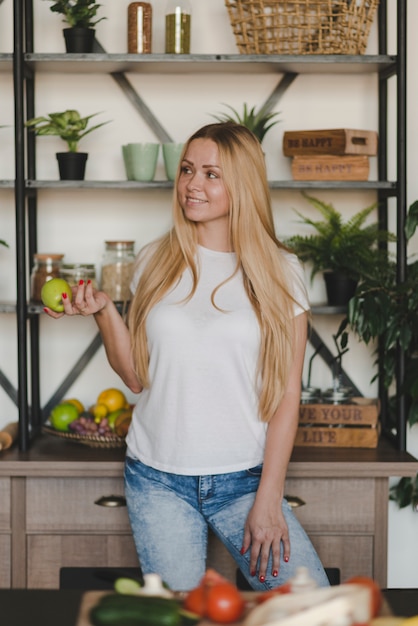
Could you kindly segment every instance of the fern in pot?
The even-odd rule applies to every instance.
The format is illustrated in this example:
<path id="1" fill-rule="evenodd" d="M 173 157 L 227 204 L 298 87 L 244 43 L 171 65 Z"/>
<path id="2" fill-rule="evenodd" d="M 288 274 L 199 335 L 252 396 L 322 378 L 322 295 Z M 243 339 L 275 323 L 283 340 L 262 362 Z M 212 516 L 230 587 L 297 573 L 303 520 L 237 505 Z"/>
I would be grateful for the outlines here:
<path id="1" fill-rule="evenodd" d="M 320 213 L 322 219 L 318 220 L 305 216 L 296 211 L 302 223 L 313 228 L 313 232 L 306 235 L 297 234 L 287 239 L 286 243 L 291 250 L 295 252 L 302 262 L 311 263 L 311 281 L 317 273 L 323 272 L 327 294 L 328 304 L 332 306 L 345 306 L 354 294 L 358 283 L 369 270 L 379 264 L 383 252 L 379 246 L 381 242 L 393 241 L 395 237 L 385 230 L 380 230 L 377 223 L 366 224 L 367 219 L 376 207 L 376 203 L 358 212 L 351 218 L 345 221 L 341 213 L 336 210 L 332 204 L 327 204 L 321 200 L 303 193 L 308 202 Z"/>

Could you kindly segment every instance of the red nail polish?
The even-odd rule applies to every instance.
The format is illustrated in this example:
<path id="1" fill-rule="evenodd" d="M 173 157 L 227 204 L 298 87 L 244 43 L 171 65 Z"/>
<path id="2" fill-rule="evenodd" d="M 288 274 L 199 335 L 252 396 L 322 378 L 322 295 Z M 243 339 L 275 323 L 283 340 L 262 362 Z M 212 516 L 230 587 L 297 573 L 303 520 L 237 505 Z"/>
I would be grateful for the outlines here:
<path id="1" fill-rule="evenodd" d="M 48 308 L 46 307 L 44 307 L 43 310 L 46 314 L 48 312 Z"/>
<path id="2" fill-rule="evenodd" d="M 89 279 L 87 282 L 88 285 L 91 284 L 91 280 Z"/>
<path id="3" fill-rule="evenodd" d="M 245 554 L 245 550 L 243 546 L 240 550 L 240 552 L 242 555 Z"/>
<path id="4" fill-rule="evenodd" d="M 62 293 L 62 299 L 65 300 L 66 300 L 68 296 L 67 293 Z"/>
<path id="5" fill-rule="evenodd" d="M 278 576 L 278 572 L 277 570 L 273 570 L 272 575 L 274 576 L 272 577 L 276 577 Z"/>
<path id="6" fill-rule="evenodd" d="M 79 284 L 81 287 L 84 283 L 84 281 L 82 278 L 79 282 Z"/>
<path id="7" fill-rule="evenodd" d="M 265 580 L 265 576 L 261 575 L 259 577 L 260 582 L 264 582 Z"/>
<path id="8" fill-rule="evenodd" d="M 251 576 L 255 576 L 256 575 L 256 571 L 254 570 L 253 569 L 250 573 Z"/>
<path id="9" fill-rule="evenodd" d="M 286 563 L 289 561 L 289 557 L 287 556 L 286 557 L 285 555 L 284 560 Z"/>

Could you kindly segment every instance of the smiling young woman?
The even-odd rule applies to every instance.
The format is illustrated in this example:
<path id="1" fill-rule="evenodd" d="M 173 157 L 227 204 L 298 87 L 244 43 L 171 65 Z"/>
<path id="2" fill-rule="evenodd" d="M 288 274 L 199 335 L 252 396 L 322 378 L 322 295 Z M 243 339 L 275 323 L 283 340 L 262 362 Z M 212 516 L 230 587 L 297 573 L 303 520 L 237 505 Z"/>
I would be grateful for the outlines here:
<path id="1" fill-rule="evenodd" d="M 139 254 L 131 285 L 132 297 L 127 326 L 109 297 L 88 284 L 79 286 L 72 303 L 64 303 L 65 315 L 94 314 L 111 365 L 131 390 L 140 393 L 126 439 L 125 492 L 132 530 L 143 573 L 157 573 L 175 590 L 189 590 L 196 586 L 205 572 L 209 528 L 223 541 L 250 585 L 260 591 L 283 585 L 303 564 L 318 585 L 328 586 L 328 580 L 315 550 L 284 497 L 284 482 L 298 424 L 302 371 L 307 335 L 307 312 L 309 308 L 300 263 L 276 237 L 263 151 L 256 136 L 244 126 L 230 122 L 208 125 L 195 132 L 185 144 L 174 184 L 173 227 L 165 236 L 145 246 Z"/>

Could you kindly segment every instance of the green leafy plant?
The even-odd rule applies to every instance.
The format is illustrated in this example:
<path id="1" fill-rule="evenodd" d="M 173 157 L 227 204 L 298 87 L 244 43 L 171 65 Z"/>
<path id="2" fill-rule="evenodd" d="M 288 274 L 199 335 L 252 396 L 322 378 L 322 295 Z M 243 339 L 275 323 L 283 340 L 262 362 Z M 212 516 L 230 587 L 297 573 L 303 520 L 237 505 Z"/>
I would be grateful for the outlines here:
<path id="1" fill-rule="evenodd" d="M 212 115 L 217 121 L 222 122 L 232 121 L 246 127 L 254 133 L 262 144 L 262 142 L 266 134 L 275 124 L 279 123 L 279 120 L 272 119 L 276 117 L 280 114 L 276 112 L 269 112 L 262 108 L 258 111 L 253 106 L 250 110 L 245 102 L 242 115 L 238 113 L 238 111 L 228 104 L 224 104 L 231 112 L 230 114 Z"/>
<path id="2" fill-rule="evenodd" d="M 380 339 L 380 348 L 383 352 L 382 361 L 385 388 L 389 389 L 394 379 L 398 345 L 403 349 L 406 360 L 406 375 L 399 391 L 407 395 L 409 408 L 408 421 L 411 426 L 418 423 L 418 262 L 417 258 L 408 258 L 405 281 L 398 282 L 397 278 L 396 263 L 388 256 L 386 262 L 371 270 L 358 287 L 354 297 L 349 304 L 347 317 L 349 325 L 362 341 L 368 344 L 373 340 Z M 405 234 L 407 243 L 415 232 L 418 221 L 418 200 L 410 206 L 406 220 Z"/>
<path id="3" fill-rule="evenodd" d="M 396 425 L 396 400 L 398 393 L 406 396 L 407 418 L 410 427 L 418 423 L 418 259 L 414 256 L 408 258 L 405 281 L 398 282 L 396 264 L 388 254 L 386 261 L 371 269 L 358 286 L 355 295 L 349 302 L 347 318 L 349 325 L 358 338 L 368 344 L 372 341 L 379 339 L 379 360 L 383 385 L 391 394 L 388 404 L 388 423 Z M 401 508 L 411 503 L 413 507 L 418 505 L 418 478 L 403 478 L 391 491 L 391 499 L 396 500 Z M 405 233 L 407 244 L 415 233 L 418 223 L 418 200 L 409 207 L 405 227 Z M 393 391 L 393 382 L 395 378 L 398 348 L 403 349 L 405 361 L 405 378 L 398 382 L 397 388 Z"/>
<path id="4" fill-rule="evenodd" d="M 389 493 L 389 499 L 397 503 L 400 508 L 404 508 L 411 504 L 414 511 L 418 512 L 418 473 L 415 478 L 405 477 L 400 479 L 399 482 L 391 486 Z"/>
<path id="5" fill-rule="evenodd" d="M 97 23 L 106 18 L 102 17 L 96 20 L 97 11 L 103 5 L 96 4 L 96 0 L 47 0 L 55 3 L 49 8 L 53 12 L 61 14 L 64 16 L 63 21 L 69 24 L 70 27 L 93 28 Z"/>
<path id="6" fill-rule="evenodd" d="M 26 122 L 26 126 L 35 132 L 36 135 L 43 136 L 58 136 L 67 143 L 69 152 L 78 152 L 78 142 L 88 134 L 110 122 L 104 122 L 91 127 L 87 128 L 89 122 L 91 118 L 99 114 L 97 113 L 82 118 L 77 110 L 65 110 L 67 111 L 47 114 L 47 117 L 38 117 L 30 119 Z"/>
<path id="7" fill-rule="evenodd" d="M 342 216 L 332 205 L 303 193 L 305 197 L 313 207 L 319 211 L 324 219 L 316 220 L 306 217 L 299 212 L 295 211 L 301 219 L 302 223 L 313 227 L 316 232 L 306 235 L 294 235 L 287 239 L 286 243 L 297 255 L 304 262 L 312 263 L 311 280 L 318 272 L 333 271 L 342 273 L 357 282 L 370 268 L 377 265 L 382 254 L 378 243 L 395 240 L 394 236 L 384 230 L 380 230 L 377 223 L 365 224 L 368 217 L 377 206 L 374 204 L 362 210 L 345 222 Z"/>

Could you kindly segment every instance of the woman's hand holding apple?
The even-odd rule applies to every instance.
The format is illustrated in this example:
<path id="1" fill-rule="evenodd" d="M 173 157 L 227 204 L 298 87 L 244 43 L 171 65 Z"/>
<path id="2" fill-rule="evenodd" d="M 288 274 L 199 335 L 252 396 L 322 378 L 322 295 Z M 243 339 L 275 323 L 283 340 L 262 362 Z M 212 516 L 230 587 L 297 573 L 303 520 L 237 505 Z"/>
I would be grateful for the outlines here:
<path id="1" fill-rule="evenodd" d="M 65 288 L 63 279 L 53 279 L 44 284 L 45 289 L 42 298 L 45 307 L 44 311 L 50 316 L 57 319 L 66 315 L 79 315 L 86 316 L 95 314 L 104 309 L 109 302 L 109 297 L 103 292 L 94 290 L 91 282 L 80 281 L 78 286 Z"/>

